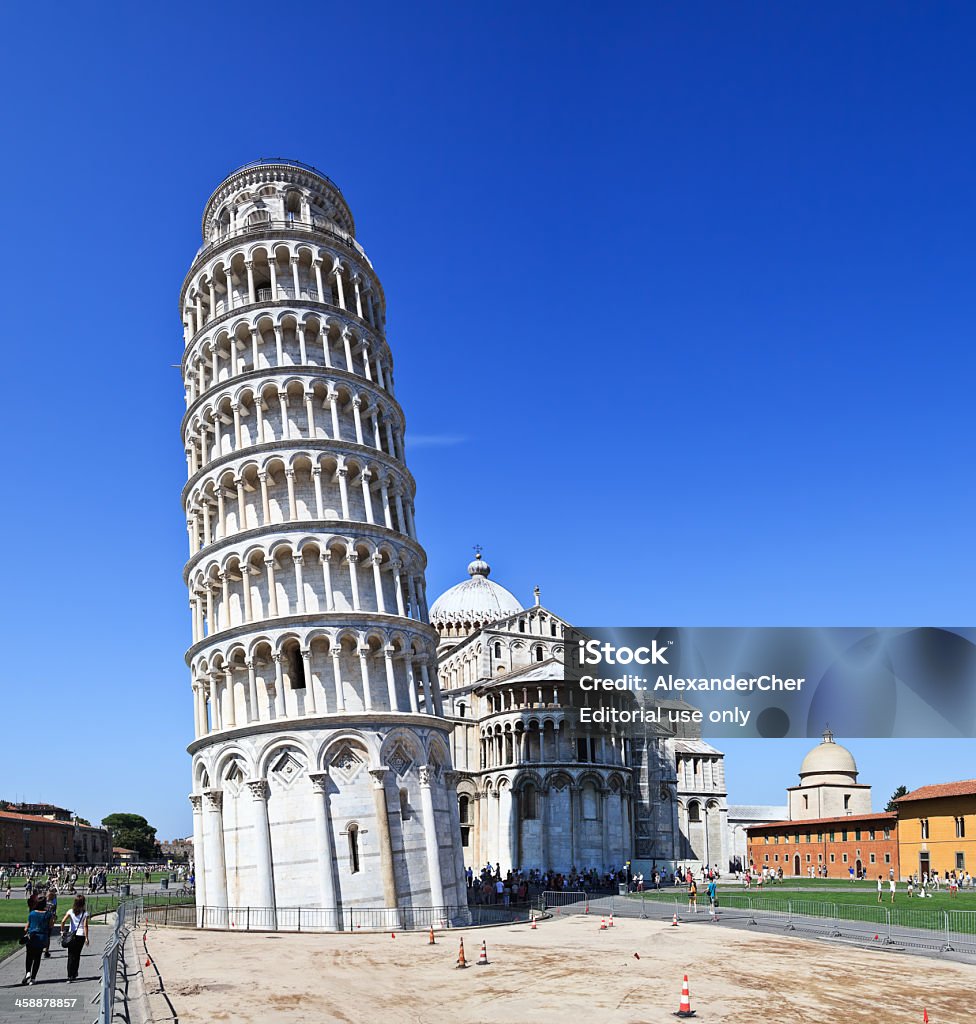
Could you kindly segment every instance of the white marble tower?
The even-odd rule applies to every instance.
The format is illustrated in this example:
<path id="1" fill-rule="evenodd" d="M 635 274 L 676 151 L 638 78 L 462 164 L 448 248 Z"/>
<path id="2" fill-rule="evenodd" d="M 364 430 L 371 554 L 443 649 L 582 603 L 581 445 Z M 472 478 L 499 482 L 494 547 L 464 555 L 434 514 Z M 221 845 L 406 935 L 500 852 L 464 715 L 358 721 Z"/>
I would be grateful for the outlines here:
<path id="1" fill-rule="evenodd" d="M 274 159 L 247 164 L 226 178 L 205 204 L 202 241 L 179 296 L 186 344 L 182 364 L 187 409 L 182 428 L 189 476 L 183 495 L 191 554 L 184 570 L 192 614 L 192 645 L 187 653 L 194 701 L 192 756 L 194 843 L 199 905 L 217 909 L 207 920 L 233 927 L 238 908 L 252 907 L 252 920 L 287 928 L 288 908 L 321 908 L 320 927 L 343 927 L 350 909 L 466 906 L 449 723 L 444 719 L 434 670 L 437 635 L 428 623 L 424 551 L 417 540 L 413 511 L 414 483 L 403 458 L 404 417 L 394 393 L 393 361 L 384 333 L 385 297 L 373 267 L 356 239 L 353 218 L 340 190 L 323 173 L 294 161 Z"/>

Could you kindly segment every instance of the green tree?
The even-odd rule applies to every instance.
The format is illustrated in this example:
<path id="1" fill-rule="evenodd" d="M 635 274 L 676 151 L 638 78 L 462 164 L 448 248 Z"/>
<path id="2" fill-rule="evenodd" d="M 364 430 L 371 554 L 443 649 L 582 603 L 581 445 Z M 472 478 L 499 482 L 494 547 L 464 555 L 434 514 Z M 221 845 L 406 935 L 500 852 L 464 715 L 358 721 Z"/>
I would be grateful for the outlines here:
<path id="1" fill-rule="evenodd" d="M 890 812 L 895 811 L 897 808 L 896 800 L 909 792 L 908 787 L 901 785 L 894 791 L 885 808 L 885 811 Z"/>
<path id="2" fill-rule="evenodd" d="M 102 819 L 102 825 L 111 830 L 113 845 L 137 851 L 143 860 L 153 860 L 156 853 L 156 829 L 152 827 L 144 817 L 130 813 L 114 813 Z"/>

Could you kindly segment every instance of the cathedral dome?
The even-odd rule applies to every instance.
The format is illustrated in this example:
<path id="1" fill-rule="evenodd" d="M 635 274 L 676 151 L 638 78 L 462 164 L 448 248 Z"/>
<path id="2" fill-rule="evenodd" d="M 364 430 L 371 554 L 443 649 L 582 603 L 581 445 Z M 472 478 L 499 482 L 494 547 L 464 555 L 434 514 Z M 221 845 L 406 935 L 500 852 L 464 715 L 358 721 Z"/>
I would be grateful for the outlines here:
<path id="1" fill-rule="evenodd" d="M 823 736 L 822 742 L 805 756 L 800 768 L 801 785 L 812 785 L 831 780 L 843 782 L 856 782 L 858 771 L 854 757 L 848 749 L 834 741 L 833 735 L 828 729 Z"/>
<path id="2" fill-rule="evenodd" d="M 432 624 L 456 622 L 461 619 L 484 623 L 493 622 L 525 609 L 507 589 L 488 579 L 491 571 L 490 566 L 483 560 L 480 551 L 468 566 L 469 579 L 453 586 L 436 599 L 430 609 L 430 619 Z"/>

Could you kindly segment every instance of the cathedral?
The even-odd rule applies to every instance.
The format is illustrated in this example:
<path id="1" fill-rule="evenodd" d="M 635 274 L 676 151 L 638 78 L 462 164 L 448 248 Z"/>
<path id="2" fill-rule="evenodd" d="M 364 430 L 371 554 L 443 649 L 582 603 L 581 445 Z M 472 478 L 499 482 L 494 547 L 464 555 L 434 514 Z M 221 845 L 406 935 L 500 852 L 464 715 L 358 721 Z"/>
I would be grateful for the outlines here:
<path id="1" fill-rule="evenodd" d="M 490 577 L 491 569 L 479 552 L 467 568 L 468 578 L 447 590 L 430 606 L 430 623 L 438 632 L 437 673 L 446 717 L 453 722 L 452 759 L 458 777 L 457 796 L 464 862 L 475 869 L 487 863 L 506 869 L 618 869 L 630 861 L 635 874 L 682 865 L 727 868 L 730 854 L 723 755 L 688 725 L 675 732 L 662 725 L 617 726 L 581 725 L 579 711 L 585 696 L 565 678 L 563 659 L 567 622 L 541 604 L 539 587 L 529 608 Z M 617 694 L 603 698 L 624 705 L 631 697 Z"/>

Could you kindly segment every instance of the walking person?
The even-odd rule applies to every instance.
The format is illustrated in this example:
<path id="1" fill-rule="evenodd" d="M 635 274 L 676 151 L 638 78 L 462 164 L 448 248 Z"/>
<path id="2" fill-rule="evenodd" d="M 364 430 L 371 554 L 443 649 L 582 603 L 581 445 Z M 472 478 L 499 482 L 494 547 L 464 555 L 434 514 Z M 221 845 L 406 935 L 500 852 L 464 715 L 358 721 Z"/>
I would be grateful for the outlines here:
<path id="1" fill-rule="evenodd" d="M 697 885 L 693 877 L 692 877 L 689 883 L 688 888 L 689 908 L 692 912 L 697 914 Z"/>
<path id="2" fill-rule="evenodd" d="M 880 904 L 883 900 L 883 884 L 882 877 L 879 873 L 877 883 L 877 893 L 878 901 Z"/>
<path id="3" fill-rule="evenodd" d="M 44 951 L 44 958 L 50 958 L 50 947 L 51 937 L 55 924 L 57 911 L 58 893 L 56 888 L 50 888 L 48 895 L 48 900 L 47 907 L 50 919 L 50 926 L 46 945 Z"/>
<path id="4" fill-rule="evenodd" d="M 37 975 L 45 946 L 48 939 L 51 922 L 50 914 L 47 908 L 46 897 L 40 895 L 28 916 L 28 921 L 25 927 L 26 940 L 26 951 L 25 976 L 21 984 L 33 985 Z"/>
<path id="5" fill-rule="evenodd" d="M 72 908 L 65 915 L 61 922 L 62 929 L 67 929 L 69 939 L 67 949 L 67 977 L 69 984 L 77 980 L 82 947 L 89 944 L 89 917 L 86 907 L 86 899 L 84 895 L 75 896 Z"/>
<path id="6" fill-rule="evenodd" d="M 895 901 L 895 896 L 897 883 L 894 877 L 892 877 L 889 882 L 890 892 L 890 901 L 893 905 Z"/>

